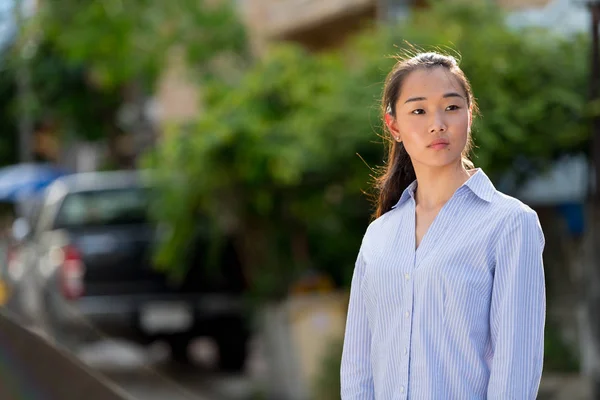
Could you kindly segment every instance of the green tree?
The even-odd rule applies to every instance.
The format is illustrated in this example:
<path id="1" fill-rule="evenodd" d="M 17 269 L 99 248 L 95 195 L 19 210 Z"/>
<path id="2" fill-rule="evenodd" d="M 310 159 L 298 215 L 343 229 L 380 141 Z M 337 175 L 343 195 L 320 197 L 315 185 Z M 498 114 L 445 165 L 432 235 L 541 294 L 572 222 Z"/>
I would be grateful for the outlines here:
<path id="1" fill-rule="evenodd" d="M 166 66 L 171 51 L 176 48 L 182 50 L 193 74 L 199 79 L 210 79 L 216 71 L 214 60 L 230 54 L 243 59 L 245 44 L 243 28 L 229 2 L 221 2 L 217 6 L 204 1 L 178 0 L 164 2 L 107 0 L 90 2 L 66 1 L 41 1 L 35 15 L 29 18 L 15 45 L 12 61 L 6 65 L 13 70 L 20 67 L 23 50 L 29 55 L 28 65 L 31 71 L 33 98 L 32 108 L 37 121 L 51 122 L 61 132 L 73 134 L 88 139 L 106 139 L 116 156 L 116 140 L 131 128 L 120 123 L 119 114 L 125 105 L 141 106 L 154 90 L 158 78 Z M 117 158 L 112 161 L 118 166 L 128 162 Z"/>
<path id="2" fill-rule="evenodd" d="M 169 223 L 171 229 L 157 258 L 161 266 L 181 276 L 181 260 L 202 216 L 208 216 L 211 236 L 217 242 L 225 235 L 233 235 L 253 289 L 269 296 L 283 296 L 297 274 L 309 267 L 331 274 L 339 284 L 348 284 L 360 241 L 372 211 L 365 196 L 375 168 L 383 158 L 378 102 L 385 76 L 396 60 L 385 55 L 434 49 L 462 54 L 461 65 L 470 78 L 483 114 L 476 122 L 474 162 L 494 177 L 510 169 L 518 169 L 524 159 L 532 172 L 562 153 L 580 150 L 586 137 L 585 41 L 578 38 L 558 38 L 545 30 L 531 29 L 515 31 L 508 28 L 496 6 L 435 3 L 431 9 L 416 13 L 406 22 L 396 26 L 369 29 L 342 50 L 312 55 L 292 45 L 280 45 L 255 64 L 236 83 L 214 82 L 205 88 L 205 111 L 196 123 L 168 135 L 154 158 L 165 190 L 156 208 L 156 217 Z"/>

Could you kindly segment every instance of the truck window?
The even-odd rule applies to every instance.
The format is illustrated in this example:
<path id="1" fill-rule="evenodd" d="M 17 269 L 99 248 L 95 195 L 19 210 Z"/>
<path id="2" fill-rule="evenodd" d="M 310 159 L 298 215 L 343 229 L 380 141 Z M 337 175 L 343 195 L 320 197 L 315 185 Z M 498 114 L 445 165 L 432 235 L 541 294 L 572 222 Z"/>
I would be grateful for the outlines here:
<path id="1" fill-rule="evenodd" d="M 148 218 L 149 197 L 150 193 L 149 189 L 139 188 L 128 188 L 126 189 L 115 189 L 98 191 L 76 192 L 66 196 L 58 212 L 55 222 L 55 228 L 72 228 L 88 226 L 116 225 L 146 223 Z"/>

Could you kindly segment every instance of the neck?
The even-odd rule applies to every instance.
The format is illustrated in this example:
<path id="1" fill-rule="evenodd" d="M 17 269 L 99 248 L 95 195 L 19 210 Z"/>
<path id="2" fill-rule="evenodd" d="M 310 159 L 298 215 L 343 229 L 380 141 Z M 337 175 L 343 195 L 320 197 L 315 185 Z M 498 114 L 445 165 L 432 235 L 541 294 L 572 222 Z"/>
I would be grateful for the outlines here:
<path id="1" fill-rule="evenodd" d="M 465 169 L 461 162 L 456 165 L 448 166 L 438 168 L 424 167 L 426 166 L 415 167 L 415 172 L 418 184 L 416 192 L 416 203 L 420 208 L 430 210 L 441 208 L 452 196 L 458 188 L 466 182 L 472 174 Z"/>

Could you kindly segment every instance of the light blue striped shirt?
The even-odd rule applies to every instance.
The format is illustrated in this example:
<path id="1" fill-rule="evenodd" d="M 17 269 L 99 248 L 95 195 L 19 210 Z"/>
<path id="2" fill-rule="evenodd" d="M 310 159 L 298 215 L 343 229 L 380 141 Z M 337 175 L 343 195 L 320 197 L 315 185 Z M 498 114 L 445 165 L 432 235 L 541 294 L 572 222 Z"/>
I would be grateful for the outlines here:
<path id="1" fill-rule="evenodd" d="M 545 287 L 542 257 L 544 238 L 536 213 L 518 200 L 498 192 L 482 170 L 478 169 L 442 208 L 415 252 L 415 182 L 407 188 L 394 208 L 370 224 L 364 236 L 353 275 L 341 368 L 341 396 L 343 400 L 394 399 L 460 400 L 483 399 L 536 399 L 543 365 L 545 311 Z"/>

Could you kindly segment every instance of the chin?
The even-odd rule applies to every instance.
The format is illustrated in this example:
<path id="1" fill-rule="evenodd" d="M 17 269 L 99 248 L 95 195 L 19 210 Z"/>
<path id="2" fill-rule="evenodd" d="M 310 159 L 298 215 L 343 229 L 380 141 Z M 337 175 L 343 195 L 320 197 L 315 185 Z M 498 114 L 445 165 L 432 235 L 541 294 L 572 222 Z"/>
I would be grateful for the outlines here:
<path id="1" fill-rule="evenodd" d="M 454 165 L 460 164 L 462 160 L 462 156 L 460 154 L 457 158 L 455 155 L 445 154 L 446 155 L 441 155 L 437 157 L 432 157 L 426 162 L 422 163 L 427 166 L 433 168 L 441 168 L 448 167 Z"/>

